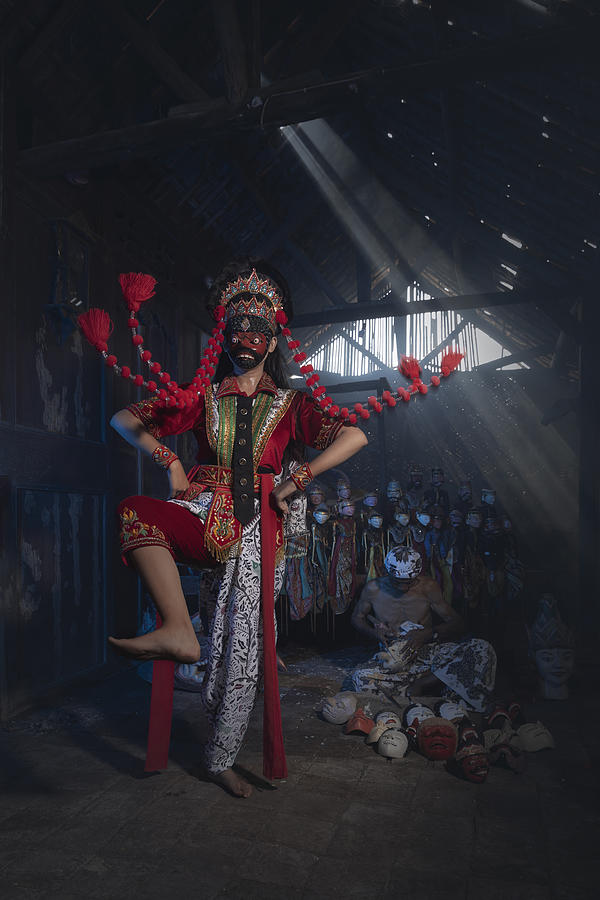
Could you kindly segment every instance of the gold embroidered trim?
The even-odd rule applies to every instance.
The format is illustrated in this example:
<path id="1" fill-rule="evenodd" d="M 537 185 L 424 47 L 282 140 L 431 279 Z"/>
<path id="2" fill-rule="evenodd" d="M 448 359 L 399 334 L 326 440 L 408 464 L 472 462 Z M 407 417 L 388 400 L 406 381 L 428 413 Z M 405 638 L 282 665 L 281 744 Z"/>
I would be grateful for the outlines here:
<path id="1" fill-rule="evenodd" d="M 129 411 L 141 421 L 144 427 L 153 437 L 158 438 L 162 437 L 161 430 L 154 420 L 153 415 L 155 401 L 151 400 L 145 400 L 129 405 L 125 408 Z"/>
<path id="2" fill-rule="evenodd" d="M 233 453 L 234 447 L 236 411 L 236 395 L 228 395 L 218 400 L 219 424 L 217 446 L 217 461 L 219 466 L 231 467 L 232 462 Z"/>
<path id="3" fill-rule="evenodd" d="M 333 441 L 343 426 L 343 422 L 339 420 L 329 419 L 323 415 L 323 421 L 319 432 L 315 441 L 315 449 L 322 450 L 326 449 Z"/>
<path id="4" fill-rule="evenodd" d="M 255 443 L 253 456 L 255 468 L 257 468 L 261 460 L 265 448 L 275 428 L 286 414 L 295 396 L 298 392 L 295 390 L 284 390 L 278 389 L 277 395 L 273 400 L 264 428 Z"/>
<path id="5" fill-rule="evenodd" d="M 140 546 L 151 545 L 163 546 L 170 550 L 171 546 L 164 533 L 156 526 L 141 521 L 136 511 L 125 506 L 120 515 L 120 540 L 122 552 L 127 552 Z"/>

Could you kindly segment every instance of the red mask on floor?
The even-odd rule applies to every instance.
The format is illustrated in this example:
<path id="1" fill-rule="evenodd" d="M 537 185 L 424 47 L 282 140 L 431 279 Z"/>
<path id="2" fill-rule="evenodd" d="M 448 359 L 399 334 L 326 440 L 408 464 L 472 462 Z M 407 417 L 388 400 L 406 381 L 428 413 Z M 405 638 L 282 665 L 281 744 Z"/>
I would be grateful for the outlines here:
<path id="1" fill-rule="evenodd" d="M 489 762 L 487 754 L 482 746 L 478 744 L 472 744 L 461 749 L 457 754 L 452 767 L 456 774 L 470 782 L 480 784 L 486 780 L 489 770 Z"/>
<path id="2" fill-rule="evenodd" d="M 453 758 L 456 752 L 458 739 L 457 729 L 453 723 L 445 719 L 434 717 L 426 719 L 418 726 L 417 740 L 419 749 L 424 756 L 431 760 L 447 760 Z"/>

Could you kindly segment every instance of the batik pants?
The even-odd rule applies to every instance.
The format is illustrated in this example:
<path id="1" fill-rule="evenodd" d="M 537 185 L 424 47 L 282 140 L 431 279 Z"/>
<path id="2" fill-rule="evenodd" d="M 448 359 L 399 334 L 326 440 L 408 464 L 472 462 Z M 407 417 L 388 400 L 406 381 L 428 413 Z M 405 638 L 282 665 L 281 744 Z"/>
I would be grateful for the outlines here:
<path id="1" fill-rule="evenodd" d="M 119 505 L 122 555 L 139 546 L 166 546 L 177 562 L 215 570 L 211 580 L 216 596 L 215 612 L 210 627 L 210 647 L 201 696 L 209 719 L 209 738 L 205 748 L 206 768 L 215 775 L 234 764 L 247 729 L 262 674 L 261 545 L 259 505 L 256 499 L 254 520 L 243 527 L 239 555 L 219 565 L 204 549 L 204 525 L 213 493 L 201 493 L 194 501 L 161 501 L 141 496 L 129 497 Z M 275 567 L 275 598 L 281 590 L 285 565 L 283 561 Z"/>

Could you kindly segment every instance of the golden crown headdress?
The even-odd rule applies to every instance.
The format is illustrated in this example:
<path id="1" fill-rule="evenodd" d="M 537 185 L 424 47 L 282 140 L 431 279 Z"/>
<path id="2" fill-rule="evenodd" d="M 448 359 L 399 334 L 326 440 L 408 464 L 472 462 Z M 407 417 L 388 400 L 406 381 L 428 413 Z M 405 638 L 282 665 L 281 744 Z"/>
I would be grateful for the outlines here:
<path id="1" fill-rule="evenodd" d="M 276 285 L 267 277 L 260 276 L 253 268 L 249 276 L 239 276 L 235 281 L 228 284 L 221 295 L 221 302 L 226 308 L 226 317 L 229 321 L 233 316 L 244 315 L 252 315 L 267 319 L 274 334 L 281 319 L 276 313 L 283 311 L 282 298 Z M 249 298 L 239 297 L 243 294 L 251 294 Z"/>

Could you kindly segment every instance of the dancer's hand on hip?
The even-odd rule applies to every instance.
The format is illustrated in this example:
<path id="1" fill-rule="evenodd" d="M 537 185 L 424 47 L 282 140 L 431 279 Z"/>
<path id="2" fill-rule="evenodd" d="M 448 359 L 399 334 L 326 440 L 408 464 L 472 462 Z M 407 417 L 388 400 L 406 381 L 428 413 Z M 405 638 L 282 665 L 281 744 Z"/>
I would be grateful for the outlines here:
<path id="1" fill-rule="evenodd" d="M 271 491 L 271 496 L 273 505 L 280 514 L 285 515 L 289 512 L 289 507 L 286 498 L 298 490 L 294 482 L 290 479 L 287 479 Z"/>
<path id="2" fill-rule="evenodd" d="M 169 482 L 169 495 L 168 499 L 173 499 L 188 489 L 190 485 L 183 466 L 179 460 L 175 460 L 169 467 L 167 471 Z"/>

